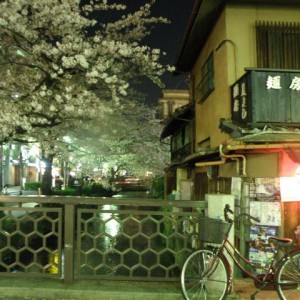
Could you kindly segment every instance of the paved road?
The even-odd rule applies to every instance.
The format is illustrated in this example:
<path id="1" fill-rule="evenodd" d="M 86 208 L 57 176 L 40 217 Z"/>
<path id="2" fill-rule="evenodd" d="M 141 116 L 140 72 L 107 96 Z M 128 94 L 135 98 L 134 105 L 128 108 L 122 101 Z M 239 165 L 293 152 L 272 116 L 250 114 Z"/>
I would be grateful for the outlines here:
<path id="1" fill-rule="evenodd" d="M 1 278 L 0 283 L 0 299 L 11 300 L 19 300 L 23 299 L 32 300 L 78 300 L 147 300 L 183 300 L 179 282 L 173 283 L 151 282 L 112 281 L 88 280 L 75 281 L 73 285 L 65 285 L 62 280 L 56 280 L 44 278 Z M 251 293 L 255 291 L 252 281 L 248 279 L 240 279 L 235 281 L 234 286 L 234 292 L 226 299 L 246 300 L 250 300 Z M 256 300 L 278 300 L 278 296 L 275 292 L 263 291 L 256 295 Z"/>

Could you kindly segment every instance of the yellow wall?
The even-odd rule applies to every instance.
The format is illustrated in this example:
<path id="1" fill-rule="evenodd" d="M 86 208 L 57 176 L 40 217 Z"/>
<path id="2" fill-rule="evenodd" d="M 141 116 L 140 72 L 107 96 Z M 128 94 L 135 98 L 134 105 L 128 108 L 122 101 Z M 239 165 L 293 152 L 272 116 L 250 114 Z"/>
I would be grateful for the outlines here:
<path id="1" fill-rule="evenodd" d="M 259 154 L 253 154 L 247 155 L 247 170 L 246 168 L 247 177 L 269 178 L 273 178 L 278 177 L 279 173 L 279 162 L 278 153 L 271 153 L 269 154 L 263 153 Z"/>
<path id="2" fill-rule="evenodd" d="M 297 10 L 285 7 L 274 8 L 262 7 L 257 8 L 246 5 L 234 6 L 227 7 L 221 15 L 197 60 L 192 71 L 194 78 L 194 92 L 196 104 L 196 152 L 198 147 L 217 147 L 231 136 L 220 132 L 219 125 L 220 118 L 231 119 L 231 105 L 230 86 L 240 77 L 245 73 L 245 68 L 250 67 L 256 67 L 255 21 L 261 21 L 284 22 L 300 22 L 300 8 L 297 12 Z M 199 98 L 199 93 L 196 88 L 199 83 L 200 78 L 201 68 L 212 50 L 214 54 L 215 89 L 202 104 L 196 103 Z M 226 40 L 222 46 L 218 48 L 221 42 Z"/>
<path id="3" fill-rule="evenodd" d="M 249 154 L 245 156 L 246 162 L 246 167 L 245 171 L 247 177 L 274 178 L 279 176 L 279 158 L 278 153 L 257 153 L 255 154 Z M 219 177 L 235 177 L 240 176 L 237 169 L 237 162 L 230 162 L 232 163 L 227 163 L 219 166 Z M 240 174 L 243 170 L 242 169 L 243 162 L 240 158 Z"/>
<path id="4" fill-rule="evenodd" d="M 214 53 L 215 90 L 212 93 L 202 104 L 196 104 L 195 113 L 196 113 L 196 151 L 197 151 L 197 143 L 200 147 L 212 146 L 213 147 L 220 144 L 219 141 L 225 139 L 227 135 L 221 133 L 217 126 L 219 126 L 219 120 L 221 117 L 229 117 L 230 115 L 229 89 L 228 89 L 227 64 L 226 63 L 227 51 L 220 52 L 219 51 Z M 194 74 L 195 87 L 198 85 L 200 80 L 201 69 L 210 54 L 218 45 L 222 41 L 226 35 L 225 14 L 223 14 L 214 28 L 212 34 L 208 40 L 193 69 L 192 73 Z M 195 101 L 199 99 L 199 91 L 195 88 Z M 202 141 L 210 139 L 209 144 L 199 144 Z"/>
<path id="5" fill-rule="evenodd" d="M 226 16 L 226 25 L 227 31 L 226 33 L 227 39 L 231 40 L 236 46 L 236 62 L 238 79 L 244 72 L 244 69 L 248 67 L 256 67 L 257 63 L 256 60 L 255 21 L 283 22 L 300 22 L 300 9 L 296 10 L 294 8 L 282 7 L 275 7 L 271 8 L 267 6 L 263 6 L 259 5 L 258 7 L 252 6 L 238 6 L 228 5 L 225 12 Z M 236 79 L 230 69 L 228 71 L 229 85 L 233 84 Z M 227 60 L 228 58 L 229 65 L 234 64 L 232 56 L 228 55 Z"/>

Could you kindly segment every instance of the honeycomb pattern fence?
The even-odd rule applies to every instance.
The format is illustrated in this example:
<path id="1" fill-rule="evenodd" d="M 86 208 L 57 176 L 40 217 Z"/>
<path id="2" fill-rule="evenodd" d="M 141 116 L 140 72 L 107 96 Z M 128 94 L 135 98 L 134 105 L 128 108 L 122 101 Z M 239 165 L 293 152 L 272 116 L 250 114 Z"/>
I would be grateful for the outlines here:
<path id="1" fill-rule="evenodd" d="M 24 207 L 0 207 L 0 275 L 15 273 L 26 273 L 57 277 L 61 276 L 62 272 L 61 250 L 62 238 L 62 208 L 50 208 L 34 207 L 30 208 Z"/>
<path id="2" fill-rule="evenodd" d="M 73 280 L 87 277 L 122 280 L 148 280 L 157 281 L 178 280 L 182 266 L 186 258 L 194 249 L 197 238 L 198 226 L 199 204 L 194 201 L 166 201 L 151 199 L 124 199 L 120 200 L 111 198 L 53 197 L 0 196 L 0 276 L 41 276 L 63 279 L 66 284 L 72 284 Z"/>
<path id="3" fill-rule="evenodd" d="M 194 250 L 197 227 L 197 219 L 198 213 L 186 212 L 172 212 L 170 208 L 166 209 L 162 207 L 139 207 L 132 210 L 125 207 L 109 205 L 102 205 L 95 209 L 79 209 L 77 213 L 77 232 L 81 232 L 77 237 L 77 269 L 76 273 L 79 278 L 92 277 L 98 277 L 108 279 L 113 279 L 167 281 L 178 280 L 183 263 L 189 254 Z"/>

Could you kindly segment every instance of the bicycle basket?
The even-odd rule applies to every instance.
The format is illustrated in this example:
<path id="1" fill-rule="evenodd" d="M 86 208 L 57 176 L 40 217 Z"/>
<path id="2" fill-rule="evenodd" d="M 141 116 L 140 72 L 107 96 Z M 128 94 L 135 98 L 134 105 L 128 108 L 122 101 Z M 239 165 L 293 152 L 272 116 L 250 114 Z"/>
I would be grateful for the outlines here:
<path id="1" fill-rule="evenodd" d="M 201 217 L 199 220 L 199 240 L 205 242 L 220 244 L 221 244 L 224 238 L 224 236 L 228 231 L 231 225 L 230 223 L 224 222 L 220 220 L 214 219 L 207 217 Z"/>

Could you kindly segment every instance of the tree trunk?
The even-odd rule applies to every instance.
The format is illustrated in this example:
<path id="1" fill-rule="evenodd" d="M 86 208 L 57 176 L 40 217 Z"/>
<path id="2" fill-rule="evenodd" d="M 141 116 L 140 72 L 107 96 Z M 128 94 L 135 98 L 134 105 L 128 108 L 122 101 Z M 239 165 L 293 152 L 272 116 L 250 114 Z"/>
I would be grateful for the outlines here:
<path id="1" fill-rule="evenodd" d="M 10 157 L 11 159 L 11 144 L 7 144 L 7 148 L 4 153 L 4 163 L 3 176 L 3 180 L 4 186 L 8 186 L 10 184 L 9 177 Z"/>
<path id="2" fill-rule="evenodd" d="M 45 195 L 51 195 L 52 187 L 52 167 L 54 155 L 52 154 L 44 155 L 43 153 L 42 158 L 42 160 L 45 164 L 45 170 L 42 179 L 42 194 Z"/>

